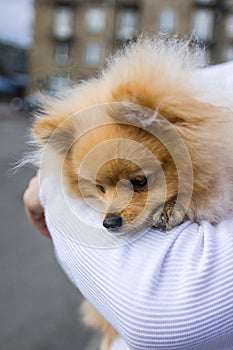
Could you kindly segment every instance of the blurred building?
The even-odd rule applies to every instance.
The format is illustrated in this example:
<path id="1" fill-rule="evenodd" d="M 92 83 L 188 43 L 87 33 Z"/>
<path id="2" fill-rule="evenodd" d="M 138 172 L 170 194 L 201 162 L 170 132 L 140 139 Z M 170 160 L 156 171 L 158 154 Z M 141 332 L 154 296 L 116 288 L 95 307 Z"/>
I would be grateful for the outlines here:
<path id="1" fill-rule="evenodd" d="M 32 80 L 32 90 L 39 88 L 52 90 L 68 85 L 70 81 L 82 79 L 94 74 L 103 64 L 105 57 L 110 54 L 123 43 L 135 37 L 138 33 L 145 32 L 151 35 L 161 32 L 183 36 L 193 34 L 207 46 L 206 53 L 202 60 L 211 63 L 217 63 L 233 59 L 233 0 L 118 0 L 85 0 L 35 0 L 35 11 L 34 42 L 30 56 L 30 72 Z"/>
<path id="2" fill-rule="evenodd" d="M 26 74 L 28 69 L 28 51 L 25 49 L 18 46 L 9 44 L 2 42 L 0 42 L 0 74 L 9 77 L 15 76 L 13 75 L 18 74 Z"/>
<path id="3" fill-rule="evenodd" d="M 0 100 L 7 98 L 18 97 L 23 97 L 27 88 L 28 84 L 28 50 L 19 46 L 2 42 L 0 42 Z"/>

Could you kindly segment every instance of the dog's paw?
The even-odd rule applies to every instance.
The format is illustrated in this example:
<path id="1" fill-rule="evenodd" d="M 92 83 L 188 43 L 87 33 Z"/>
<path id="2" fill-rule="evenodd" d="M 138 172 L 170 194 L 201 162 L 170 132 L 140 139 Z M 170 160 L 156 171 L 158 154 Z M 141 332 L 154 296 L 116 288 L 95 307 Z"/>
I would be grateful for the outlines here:
<path id="1" fill-rule="evenodd" d="M 168 202 L 163 205 L 163 206 L 159 208 L 159 210 L 155 212 L 152 219 L 153 221 L 153 227 L 158 229 L 162 231 L 170 231 L 170 230 L 184 222 L 187 218 L 185 211 L 182 207 L 178 206 L 175 202 Z"/>

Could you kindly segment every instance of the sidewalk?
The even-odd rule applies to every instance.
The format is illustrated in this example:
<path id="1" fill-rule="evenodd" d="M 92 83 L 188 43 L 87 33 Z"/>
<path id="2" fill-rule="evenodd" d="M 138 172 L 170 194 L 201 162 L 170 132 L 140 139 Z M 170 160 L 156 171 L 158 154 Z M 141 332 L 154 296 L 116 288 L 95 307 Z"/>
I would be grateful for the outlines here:
<path id="1" fill-rule="evenodd" d="M 84 350 L 99 350 L 100 341 L 100 337 L 99 336 L 95 336 L 85 348 Z"/>
<path id="2" fill-rule="evenodd" d="M 10 102 L 2 102 L 1 100 L 0 105 L 0 120 L 18 120 L 26 118 L 30 118 L 30 114 L 25 111 L 17 111 L 11 108 Z"/>
<path id="3" fill-rule="evenodd" d="M 94 332 L 83 326 L 77 314 L 76 309 L 83 299 L 81 295 L 67 279 L 55 259 L 52 243 L 37 233 L 28 221 L 25 214 L 22 201 L 23 192 L 29 180 L 35 172 L 32 168 L 25 168 L 16 174 L 11 176 L 7 175 L 10 167 L 28 148 L 25 144 L 28 138 L 28 130 L 30 123 L 30 118 L 24 118 L 16 113 L 10 114 L 7 105 L 0 105 L 0 137 L 1 141 L 0 154 L 0 171 L 1 175 L 0 187 L 2 200 L 0 204 L 1 228 L 0 260 L 1 270 L 0 305 L 0 349 L 5 350 L 98 350 L 98 340 L 94 340 L 95 336 Z"/>

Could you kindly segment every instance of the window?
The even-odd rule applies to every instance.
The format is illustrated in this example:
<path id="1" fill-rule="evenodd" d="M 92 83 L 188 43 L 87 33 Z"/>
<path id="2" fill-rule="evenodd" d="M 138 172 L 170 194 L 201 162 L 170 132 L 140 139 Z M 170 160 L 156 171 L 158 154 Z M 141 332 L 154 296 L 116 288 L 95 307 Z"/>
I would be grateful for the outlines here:
<path id="1" fill-rule="evenodd" d="M 55 62 L 59 65 L 65 65 L 67 62 L 69 58 L 69 44 L 65 42 L 59 42 L 55 44 L 55 56 L 54 54 Z"/>
<path id="2" fill-rule="evenodd" d="M 131 38 L 135 33 L 136 27 L 137 29 L 138 18 L 138 14 L 136 9 L 127 8 L 121 10 L 118 15 L 118 25 L 117 38 L 120 39 L 126 40 Z"/>
<path id="3" fill-rule="evenodd" d="M 65 40 L 69 39 L 72 35 L 73 31 L 73 12 L 71 7 L 67 6 L 58 6 L 55 13 L 54 24 L 54 34 L 56 38 L 61 40 Z"/>
<path id="4" fill-rule="evenodd" d="M 233 0 L 225 0 L 226 4 L 226 5 L 229 9 L 233 9 Z"/>
<path id="5" fill-rule="evenodd" d="M 199 55 L 199 63 L 203 65 L 209 65 L 211 62 L 211 50 L 207 48 L 206 48 L 202 50 L 200 50 Z"/>
<path id="6" fill-rule="evenodd" d="M 233 38 L 233 14 L 229 14 L 227 17 L 226 22 L 226 33 L 229 38 Z"/>
<path id="7" fill-rule="evenodd" d="M 227 61 L 229 61 L 233 60 L 233 46 L 229 46 L 226 51 L 225 57 Z"/>
<path id="8" fill-rule="evenodd" d="M 99 33 L 103 31 L 105 27 L 105 12 L 101 9 L 95 8 L 88 10 L 85 17 L 86 21 L 87 28 L 89 32 L 94 33 Z"/>
<path id="9" fill-rule="evenodd" d="M 175 28 L 176 28 L 177 16 L 176 12 L 172 9 L 170 8 L 166 8 L 162 10 L 159 15 L 159 29 L 161 32 L 170 33 L 174 32 Z"/>
<path id="10" fill-rule="evenodd" d="M 196 0 L 196 3 L 206 5 L 210 5 L 211 3 L 211 5 L 215 3 L 216 0 Z"/>
<path id="11" fill-rule="evenodd" d="M 199 9 L 194 12 L 193 17 L 193 22 L 192 24 L 193 32 L 199 39 L 209 41 L 207 40 L 212 40 L 213 36 L 214 19 L 214 15 L 213 11 L 206 9 Z"/>
<path id="12" fill-rule="evenodd" d="M 90 67 L 95 67 L 99 65 L 101 57 L 101 48 L 99 44 L 97 43 L 91 43 L 87 45 L 86 50 L 86 60 L 85 58 L 86 64 Z"/>
<path id="13" fill-rule="evenodd" d="M 67 78 L 63 76 L 59 76 L 59 75 L 57 76 L 51 76 L 49 80 L 49 89 L 54 92 L 60 91 L 69 87 L 69 82 Z"/>

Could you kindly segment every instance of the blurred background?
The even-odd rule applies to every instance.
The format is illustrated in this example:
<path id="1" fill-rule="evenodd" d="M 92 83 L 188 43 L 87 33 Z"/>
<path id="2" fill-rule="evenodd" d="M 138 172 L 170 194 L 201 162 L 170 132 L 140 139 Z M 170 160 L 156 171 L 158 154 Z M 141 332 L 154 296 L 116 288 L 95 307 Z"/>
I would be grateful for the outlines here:
<path id="1" fill-rule="evenodd" d="M 0 298 L 0 349 L 5 350 L 98 350 L 98 340 L 96 335 L 82 327 L 77 310 L 82 298 L 78 291 L 70 284 L 56 263 L 51 242 L 37 234 L 25 217 L 22 201 L 23 192 L 31 176 L 35 173 L 35 169 L 25 169 L 13 176 L 7 173 L 14 163 L 27 149 L 28 131 L 31 124 L 33 111 L 39 107 L 38 91 L 54 96 L 59 90 L 94 74 L 104 65 L 105 57 L 129 41 L 134 40 L 138 33 L 144 32 L 153 35 L 160 32 L 182 36 L 193 35 L 193 41 L 201 41 L 206 48 L 202 58 L 203 64 L 214 64 L 233 60 L 233 0 L 85 0 L 0 0 L 0 176 L 1 200 L 0 204 L 1 224 L 0 263 L 1 269 Z"/>

